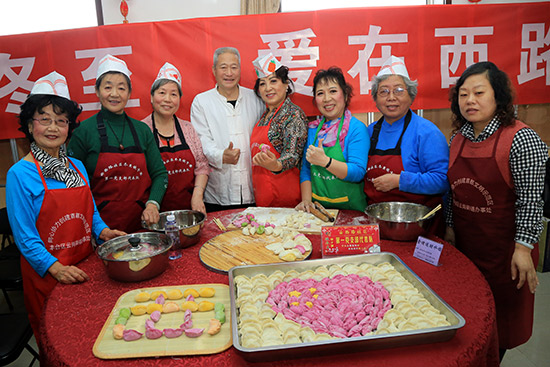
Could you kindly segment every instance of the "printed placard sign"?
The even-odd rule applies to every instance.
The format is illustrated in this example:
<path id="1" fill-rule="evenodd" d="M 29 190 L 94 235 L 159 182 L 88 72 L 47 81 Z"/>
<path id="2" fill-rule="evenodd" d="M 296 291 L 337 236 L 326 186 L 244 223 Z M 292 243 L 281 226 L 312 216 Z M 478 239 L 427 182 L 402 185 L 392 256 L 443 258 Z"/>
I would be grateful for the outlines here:
<path id="1" fill-rule="evenodd" d="M 379 224 L 370 224 L 366 225 L 357 225 L 339 226 L 321 227 L 321 237 L 322 253 L 323 257 L 328 256 L 335 256 L 368 253 L 368 249 L 373 245 L 380 243 Z"/>
<path id="2" fill-rule="evenodd" d="M 439 266 L 439 259 L 444 246 L 444 245 L 435 241 L 419 236 L 417 242 L 413 256 L 419 259 L 436 266 Z"/>

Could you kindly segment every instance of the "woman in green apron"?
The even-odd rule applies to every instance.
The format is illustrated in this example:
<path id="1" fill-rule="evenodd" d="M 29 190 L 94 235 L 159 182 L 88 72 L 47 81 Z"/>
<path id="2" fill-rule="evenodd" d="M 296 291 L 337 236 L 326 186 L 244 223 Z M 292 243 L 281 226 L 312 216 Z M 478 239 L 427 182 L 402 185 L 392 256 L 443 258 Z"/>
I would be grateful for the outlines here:
<path id="1" fill-rule="evenodd" d="M 363 189 L 363 178 L 366 172 L 367 158 L 370 142 L 365 124 L 352 116 L 348 108 L 352 95 L 352 88 L 346 81 L 341 69 L 336 67 L 332 67 L 327 70 L 320 70 L 316 73 L 313 86 L 314 102 L 322 116 L 308 125 L 308 139 L 304 153 L 302 167 L 300 175 L 302 202 L 297 205 L 296 209 L 309 212 L 313 201 L 317 201 L 327 208 L 348 209 L 364 211 L 366 204 L 366 199 Z"/>

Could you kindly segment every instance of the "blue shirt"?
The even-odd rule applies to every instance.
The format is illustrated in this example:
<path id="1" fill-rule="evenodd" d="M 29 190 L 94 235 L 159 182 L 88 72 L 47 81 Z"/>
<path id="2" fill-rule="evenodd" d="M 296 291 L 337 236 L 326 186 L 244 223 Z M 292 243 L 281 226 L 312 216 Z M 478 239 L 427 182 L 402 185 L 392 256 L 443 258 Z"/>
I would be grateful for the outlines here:
<path id="1" fill-rule="evenodd" d="M 428 195 L 442 194 L 449 190 L 447 175 L 449 160 L 449 150 L 446 138 L 436 125 L 412 112 L 411 120 L 403 137 L 401 148 L 401 154 L 404 171 L 400 172 L 399 190 L 410 193 Z M 376 149 L 384 150 L 395 148 L 404 127 L 405 116 L 390 125 L 384 119 L 381 129 Z M 368 126 L 369 137 L 372 136 L 374 124 Z"/>
<path id="2" fill-rule="evenodd" d="M 40 276 L 44 276 L 47 271 L 57 260 L 46 248 L 35 225 L 41 209 L 45 191 L 40 175 L 34 163 L 22 159 L 11 167 L 7 174 L 6 187 L 6 200 L 8 217 L 16 244 L 25 258 Z M 94 202 L 94 210 L 92 226 L 92 232 L 97 239 L 99 235 L 107 226 L 100 217 Z M 61 189 L 66 188 L 65 183 L 51 178 L 44 178 L 49 189 Z M 78 168 L 88 182 L 88 177 L 84 165 L 78 159 L 70 158 L 71 162 Z"/>
<path id="3" fill-rule="evenodd" d="M 363 180 L 366 170 L 370 141 L 366 125 L 353 116 L 350 121 L 348 133 L 344 141 L 344 148 L 343 153 L 347 167 L 347 175 L 344 179 L 345 181 L 356 182 Z M 317 127 L 314 128 L 308 128 L 308 137 L 302 160 L 302 168 L 300 174 L 300 182 L 311 181 L 311 164 L 307 161 L 305 152 L 310 145 L 319 145 L 315 138 L 317 130 Z"/>

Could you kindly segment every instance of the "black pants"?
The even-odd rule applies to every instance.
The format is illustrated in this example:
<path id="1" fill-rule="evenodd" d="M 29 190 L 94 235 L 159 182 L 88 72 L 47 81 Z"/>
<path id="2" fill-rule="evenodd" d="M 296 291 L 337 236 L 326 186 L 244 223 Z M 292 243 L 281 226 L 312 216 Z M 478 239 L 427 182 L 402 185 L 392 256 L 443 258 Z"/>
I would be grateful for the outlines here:
<path id="1" fill-rule="evenodd" d="M 508 349 L 503 349 L 499 348 L 499 359 L 501 362 L 503 358 L 507 350 Z"/>

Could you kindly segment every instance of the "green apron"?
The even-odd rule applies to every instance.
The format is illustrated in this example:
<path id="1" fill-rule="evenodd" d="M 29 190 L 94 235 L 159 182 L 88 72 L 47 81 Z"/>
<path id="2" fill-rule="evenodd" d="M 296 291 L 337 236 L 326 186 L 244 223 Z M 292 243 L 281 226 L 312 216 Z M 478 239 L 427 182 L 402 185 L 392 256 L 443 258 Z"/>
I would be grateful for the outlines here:
<path id="1" fill-rule="evenodd" d="M 331 173 L 324 167 L 311 164 L 311 171 L 312 198 L 320 203 L 327 208 L 348 209 L 364 211 L 366 207 L 366 197 L 363 190 L 364 184 L 364 179 L 356 183 L 342 180 Z M 324 151 L 327 156 L 339 161 L 345 162 L 343 151 L 338 138 L 336 144 L 331 147 L 324 147 Z M 313 145 L 318 146 L 318 134 L 325 120 L 324 117 L 317 129 Z M 338 137 L 340 135 L 344 119 L 343 115 L 339 122 Z"/>

